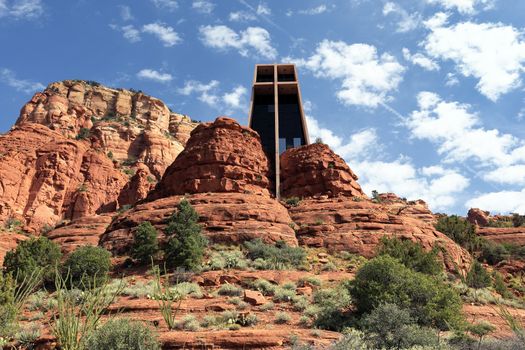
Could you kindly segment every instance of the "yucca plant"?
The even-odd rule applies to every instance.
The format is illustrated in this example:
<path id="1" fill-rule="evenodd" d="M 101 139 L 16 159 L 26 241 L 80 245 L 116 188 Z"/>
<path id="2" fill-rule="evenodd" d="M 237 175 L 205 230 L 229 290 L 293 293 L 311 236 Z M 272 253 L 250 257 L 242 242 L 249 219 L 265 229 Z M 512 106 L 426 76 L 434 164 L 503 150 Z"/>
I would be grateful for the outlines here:
<path id="1" fill-rule="evenodd" d="M 158 303 L 161 314 L 169 330 L 175 329 L 177 325 L 176 318 L 180 310 L 180 307 L 184 296 L 178 289 L 170 289 L 169 281 L 167 278 L 163 280 L 162 279 L 159 266 L 153 267 L 155 279 L 155 294 L 153 297 Z"/>
<path id="2" fill-rule="evenodd" d="M 112 304 L 123 288 L 123 284 L 116 288 L 112 286 L 110 291 L 107 283 L 104 282 L 101 286 L 96 286 L 96 277 L 93 280 L 92 288 L 81 292 L 81 298 L 73 293 L 66 287 L 71 287 L 72 283 L 68 273 L 64 278 L 57 271 L 55 279 L 55 287 L 56 309 L 53 317 L 52 330 L 62 350 L 82 350 L 88 337 L 93 333 L 100 321 L 102 314 L 107 307 Z"/>

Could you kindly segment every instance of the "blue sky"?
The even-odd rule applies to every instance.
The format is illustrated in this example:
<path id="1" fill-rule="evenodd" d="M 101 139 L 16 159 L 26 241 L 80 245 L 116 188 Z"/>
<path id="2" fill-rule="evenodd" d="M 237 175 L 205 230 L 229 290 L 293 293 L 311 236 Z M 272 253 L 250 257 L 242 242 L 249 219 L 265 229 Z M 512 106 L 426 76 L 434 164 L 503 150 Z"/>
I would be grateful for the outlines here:
<path id="1" fill-rule="evenodd" d="M 209 121 L 220 115 L 230 115 L 246 125 L 250 88 L 255 63 L 292 62 L 297 64 L 312 138 L 320 137 L 346 159 L 366 191 L 391 191 L 410 199 L 423 198 L 436 211 L 464 214 L 470 207 L 479 207 L 496 212 L 525 212 L 525 98 L 523 81 L 525 74 L 525 0 L 339 0 L 335 1 L 309 0 L 272 1 L 238 0 L 51 1 L 39 0 L 0 0 L 0 131 L 6 132 L 15 121 L 20 108 L 35 92 L 51 82 L 66 79 L 96 80 L 108 86 L 139 89 L 166 102 L 173 110 L 203 121 Z"/>

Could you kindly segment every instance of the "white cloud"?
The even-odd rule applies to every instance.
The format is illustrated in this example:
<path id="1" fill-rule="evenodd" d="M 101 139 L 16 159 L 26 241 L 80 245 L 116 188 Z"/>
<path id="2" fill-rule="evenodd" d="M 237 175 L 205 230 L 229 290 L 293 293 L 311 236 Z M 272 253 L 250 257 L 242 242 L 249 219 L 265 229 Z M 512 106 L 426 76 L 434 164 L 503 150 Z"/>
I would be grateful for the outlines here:
<path id="1" fill-rule="evenodd" d="M 215 4 L 209 1 L 203 0 L 194 0 L 192 6 L 192 8 L 201 13 L 209 14 L 212 13 L 215 6 Z"/>
<path id="2" fill-rule="evenodd" d="M 521 185 L 525 185 L 525 164 L 518 165 L 503 166 L 489 172 L 484 175 L 485 180 L 497 183 L 504 184 Z M 523 198 L 524 203 L 525 202 L 525 198 Z"/>
<path id="3" fill-rule="evenodd" d="M 445 85 L 450 87 L 451 86 L 455 86 L 459 84 L 459 80 L 455 74 L 450 72 L 448 73 L 447 74 L 447 79 Z"/>
<path id="4" fill-rule="evenodd" d="M 494 129 L 490 130 L 484 129 L 477 114 L 470 111 L 470 105 L 443 101 L 439 95 L 429 92 L 421 92 L 418 96 L 418 102 L 420 110 L 412 112 L 406 121 L 406 125 L 410 130 L 413 137 L 428 140 L 438 145 L 438 153 L 446 155 L 444 161 L 449 162 L 461 162 L 471 159 L 478 161 L 483 166 L 498 166 L 512 164 L 522 160 L 525 147 L 523 142 L 509 134 L 503 134 Z"/>
<path id="5" fill-rule="evenodd" d="M 500 96 L 517 88 L 521 85 L 520 75 L 525 71 L 525 44 L 523 32 L 511 26 L 500 23 L 483 23 L 463 22 L 447 27 L 447 14 L 440 13 L 424 23 L 432 31 L 421 44 L 426 50 L 428 55 L 437 59 L 450 60 L 454 62 L 459 73 L 466 77 L 474 77 L 479 79 L 476 87 L 484 95 L 493 101 L 497 101 Z"/>
<path id="6" fill-rule="evenodd" d="M 264 3 L 260 3 L 257 8 L 256 11 L 257 14 L 260 15 L 264 15 L 266 16 L 271 15 L 271 9 Z"/>
<path id="7" fill-rule="evenodd" d="M 231 92 L 225 93 L 222 97 L 222 99 L 230 109 L 239 109 L 244 107 L 244 101 L 245 97 L 247 94 L 247 90 L 245 87 L 239 85 L 239 86 L 235 87 Z"/>
<path id="8" fill-rule="evenodd" d="M 137 73 L 137 77 L 143 79 L 155 81 L 155 82 L 166 83 L 172 80 L 173 78 L 171 74 L 166 73 L 162 73 L 158 71 L 150 69 L 143 69 Z"/>
<path id="9" fill-rule="evenodd" d="M 26 93 L 31 93 L 38 90 L 42 90 L 46 87 L 44 85 L 38 82 L 34 82 L 27 80 L 17 79 L 15 73 L 9 69 L 5 68 L 0 68 L 0 81 L 18 91 Z"/>
<path id="10" fill-rule="evenodd" d="M 518 191 L 505 191 L 486 193 L 467 201 L 465 207 L 468 208 L 476 207 L 498 213 L 516 213 L 525 214 L 525 189 Z"/>
<path id="11" fill-rule="evenodd" d="M 341 85 L 337 95 L 340 101 L 347 105 L 355 105 L 375 108 L 379 105 L 391 100 L 390 93 L 396 90 L 401 81 L 405 69 L 392 55 L 385 53 L 379 55 L 375 46 L 364 44 L 348 44 L 344 42 L 324 40 L 317 46 L 315 54 L 305 59 L 285 58 L 284 60 L 294 62 L 299 66 L 309 70 L 317 77 L 340 81 Z"/>
<path id="12" fill-rule="evenodd" d="M 140 36 L 140 32 L 134 26 L 130 25 L 126 25 L 121 28 L 124 38 L 131 42 L 137 42 L 141 40 Z"/>
<path id="13" fill-rule="evenodd" d="M 496 0 L 427 0 L 427 3 L 432 4 L 438 4 L 449 10 L 455 9 L 459 12 L 463 14 L 472 14 L 476 13 L 476 8 L 479 7 L 485 10 L 492 9 Z"/>
<path id="14" fill-rule="evenodd" d="M 386 2 L 383 7 L 383 15 L 386 16 L 391 15 L 395 15 L 399 20 L 397 23 L 397 32 L 404 33 L 415 29 L 419 26 L 421 21 L 421 17 L 418 13 L 414 13 L 410 14 L 398 4 L 393 2 Z"/>
<path id="15" fill-rule="evenodd" d="M 128 21 L 134 19 L 134 17 L 132 14 L 130 7 L 128 6 L 120 5 L 119 8 L 121 19 L 124 21 Z"/>
<path id="16" fill-rule="evenodd" d="M 330 9 L 324 4 L 323 4 L 316 7 L 306 9 L 297 11 L 299 14 L 310 15 L 318 15 L 326 12 Z"/>
<path id="17" fill-rule="evenodd" d="M 220 84 L 217 80 L 213 80 L 206 84 L 195 80 L 189 80 L 191 81 L 186 81 L 184 87 L 178 89 L 178 92 L 183 95 L 188 96 L 194 94 L 198 95 L 198 99 L 202 102 L 216 109 L 218 109 L 227 113 L 231 113 L 235 110 L 245 109 L 246 105 L 246 101 L 247 89 L 240 85 L 234 88 L 230 92 L 222 93 L 218 90 Z"/>
<path id="18" fill-rule="evenodd" d="M 272 47 L 270 40 L 270 34 L 264 29 L 260 27 L 249 27 L 245 30 L 238 33 L 226 26 L 222 25 L 213 26 L 209 25 L 200 27 L 201 40 L 206 46 L 223 50 L 234 48 L 243 56 L 248 56 L 251 49 L 254 49 L 257 55 L 268 59 L 274 59 L 277 57 L 277 53 L 276 49 Z"/>
<path id="19" fill-rule="evenodd" d="M 44 8 L 41 0 L 16 0 L 11 2 L 11 4 L 4 0 L 0 0 L 0 17 L 8 17 L 12 19 L 19 20 L 26 19 L 24 20 L 29 20 L 37 18 L 44 14 Z"/>
<path id="20" fill-rule="evenodd" d="M 171 12 L 175 11 L 178 7 L 178 2 L 175 0 L 152 0 L 153 4 L 158 8 L 160 9 L 167 10 L 170 12 Z"/>
<path id="21" fill-rule="evenodd" d="M 246 22 L 256 20 L 256 16 L 249 12 L 245 11 L 238 11 L 234 12 L 229 13 L 229 20 L 233 22 Z"/>
<path id="22" fill-rule="evenodd" d="M 403 57 L 408 61 L 415 65 L 417 65 L 429 71 L 435 71 L 439 70 L 439 65 L 434 61 L 424 55 L 420 53 L 412 54 L 408 48 L 404 48 L 402 49 L 403 55 Z"/>
<path id="23" fill-rule="evenodd" d="M 434 210 L 442 210 L 452 207 L 457 201 L 457 195 L 465 190 L 469 186 L 470 180 L 453 169 L 446 169 L 440 166 L 434 166 L 418 168 L 413 165 L 410 160 L 402 156 L 398 159 L 393 161 L 382 161 L 377 159 L 382 158 L 380 154 L 384 148 L 381 144 L 375 129 L 364 129 L 349 136 L 347 141 L 336 135 L 330 130 L 321 126 L 315 118 L 307 115 L 307 124 L 311 140 L 319 138 L 347 161 L 352 170 L 359 176 L 359 182 L 365 192 L 369 194 L 374 190 L 381 192 L 393 192 L 402 197 L 406 197 L 410 199 L 422 199 L 428 202 L 430 207 Z"/>
<path id="24" fill-rule="evenodd" d="M 143 32 L 155 35 L 164 45 L 166 47 L 170 47 L 175 45 L 182 41 L 177 32 L 175 32 L 173 28 L 162 23 L 158 22 L 156 23 L 152 23 L 144 25 L 142 29 Z"/>

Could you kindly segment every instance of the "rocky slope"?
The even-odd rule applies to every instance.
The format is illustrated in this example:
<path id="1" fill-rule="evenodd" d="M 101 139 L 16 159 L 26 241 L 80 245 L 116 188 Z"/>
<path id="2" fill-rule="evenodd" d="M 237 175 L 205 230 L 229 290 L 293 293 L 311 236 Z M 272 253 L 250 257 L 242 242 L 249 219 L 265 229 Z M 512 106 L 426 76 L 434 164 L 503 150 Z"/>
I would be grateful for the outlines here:
<path id="1" fill-rule="evenodd" d="M 119 216 L 111 225 L 101 239 L 101 244 L 115 253 L 123 254 L 128 250 L 134 228 L 143 221 L 149 221 L 162 231 L 162 229 L 182 198 L 188 199 L 200 216 L 200 220 L 207 235 L 214 243 L 238 243 L 256 238 L 261 238 L 269 243 L 283 240 L 292 245 L 298 245 L 287 209 L 269 195 L 268 162 L 261 145 L 259 136 L 253 131 L 228 118 L 219 117 L 212 123 L 201 124 L 191 134 L 187 147 L 167 170 L 162 179 L 149 196 L 146 202 Z"/>
<path id="2" fill-rule="evenodd" d="M 134 204 L 138 200 L 143 199 L 183 148 L 191 130 L 196 126 L 188 117 L 170 112 L 163 102 L 139 92 L 106 88 L 95 83 L 79 81 L 64 81 L 51 84 L 42 92 L 37 93 L 22 109 L 15 125 L 8 133 L 0 136 L 0 222 L 5 222 L 10 218 L 20 219 L 28 232 L 37 233 L 45 227 L 51 227 L 61 221 L 114 211 L 121 206 Z"/>
<path id="3" fill-rule="evenodd" d="M 490 241 L 498 243 L 506 243 L 525 246 L 525 226 L 517 227 L 513 227 L 512 222 L 512 216 L 501 216 L 503 215 L 492 216 L 490 212 L 481 210 L 477 208 L 471 208 L 468 213 L 467 220 L 476 226 L 476 231 L 478 235 Z"/>

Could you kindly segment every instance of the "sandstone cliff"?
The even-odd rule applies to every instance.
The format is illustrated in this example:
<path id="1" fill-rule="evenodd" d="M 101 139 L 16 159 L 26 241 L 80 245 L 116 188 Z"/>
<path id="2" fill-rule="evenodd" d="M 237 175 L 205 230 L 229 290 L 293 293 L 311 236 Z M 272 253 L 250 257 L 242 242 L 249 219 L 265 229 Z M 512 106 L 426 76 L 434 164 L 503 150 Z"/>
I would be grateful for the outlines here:
<path id="1" fill-rule="evenodd" d="M 0 136 L 0 224 L 13 217 L 23 222 L 26 231 L 37 234 L 44 228 L 51 227 L 61 221 L 114 211 L 124 205 L 131 205 L 144 198 L 184 147 L 190 131 L 196 126 L 188 117 L 170 112 L 163 102 L 140 92 L 107 88 L 92 82 L 74 81 L 64 81 L 51 84 L 42 92 L 37 93 L 22 109 L 15 125 L 8 133 Z"/>
<path id="2" fill-rule="evenodd" d="M 477 208 L 471 208 L 468 213 L 467 220 L 476 226 L 476 233 L 485 239 L 498 243 L 508 243 L 523 246 L 525 246 L 525 226 L 517 227 L 513 227 L 512 220 L 512 216 L 507 216 L 501 215 L 493 216 L 487 211 L 483 211 Z"/>

